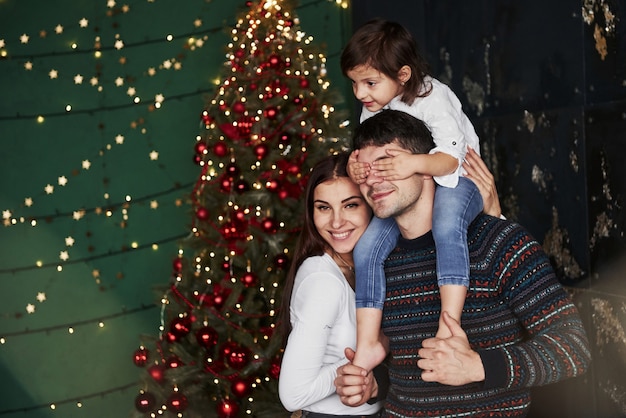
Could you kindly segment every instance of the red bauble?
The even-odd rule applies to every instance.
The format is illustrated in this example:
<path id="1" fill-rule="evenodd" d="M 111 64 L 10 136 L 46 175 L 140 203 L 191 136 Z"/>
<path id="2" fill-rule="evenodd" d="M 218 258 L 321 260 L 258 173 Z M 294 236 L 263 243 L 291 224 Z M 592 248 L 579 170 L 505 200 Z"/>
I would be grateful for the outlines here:
<path id="1" fill-rule="evenodd" d="M 309 87 L 309 82 L 306 78 L 302 78 L 299 83 L 300 87 L 304 89 Z"/>
<path id="2" fill-rule="evenodd" d="M 178 341 L 179 337 L 171 332 L 168 331 L 165 335 L 165 339 L 170 343 L 174 343 Z"/>
<path id="3" fill-rule="evenodd" d="M 281 361 L 279 358 L 275 358 L 271 363 L 268 372 L 271 378 L 276 379 L 278 379 L 280 374 Z"/>
<path id="4" fill-rule="evenodd" d="M 277 269 L 283 269 L 287 267 L 289 260 L 286 254 L 282 253 L 281 253 L 274 258 L 274 263 Z"/>
<path id="5" fill-rule="evenodd" d="M 213 119 L 209 114 L 206 110 L 202 112 L 201 117 L 202 121 L 206 124 L 204 125 L 209 125 L 212 121 L 213 123 Z"/>
<path id="6" fill-rule="evenodd" d="M 275 68 L 279 68 L 281 67 L 283 62 L 281 56 L 276 54 L 272 54 L 269 58 L 268 60 L 269 66 Z"/>
<path id="7" fill-rule="evenodd" d="M 182 270 L 183 264 L 182 258 L 181 258 L 178 257 L 173 260 L 172 265 L 175 272 L 179 272 Z"/>
<path id="8" fill-rule="evenodd" d="M 135 365 L 139 367 L 143 367 L 146 365 L 148 358 L 149 354 L 149 350 L 143 347 L 141 347 L 134 352 L 133 361 Z"/>
<path id="9" fill-rule="evenodd" d="M 213 149 L 213 153 L 217 156 L 222 157 L 226 156 L 228 152 L 228 148 L 226 144 L 223 142 L 218 142 L 214 145 Z"/>
<path id="10" fill-rule="evenodd" d="M 222 349 L 222 354 L 227 364 L 234 369 L 239 370 L 246 366 L 248 363 L 249 351 L 247 348 L 239 346 L 238 344 L 233 342 L 225 343 Z"/>
<path id="11" fill-rule="evenodd" d="M 238 193 L 244 193 L 250 190 L 250 186 L 249 185 L 245 180 L 241 179 L 235 183 L 235 191 Z"/>
<path id="12" fill-rule="evenodd" d="M 191 328 L 191 319 L 188 317 L 181 318 L 175 318 L 171 321 L 170 326 L 170 332 L 175 335 L 179 338 L 183 337 L 189 333 Z"/>
<path id="13" fill-rule="evenodd" d="M 272 106 L 265 109 L 264 112 L 263 111 L 265 117 L 271 120 L 276 119 L 276 118 L 278 114 L 278 110 L 277 108 Z"/>
<path id="14" fill-rule="evenodd" d="M 234 418 L 237 416 L 239 409 L 237 403 L 229 399 L 223 399 L 216 407 L 216 411 L 219 418 Z"/>
<path id="15" fill-rule="evenodd" d="M 158 383 L 162 383 L 164 379 L 164 376 L 165 366 L 161 364 L 156 364 L 154 365 L 153 365 L 148 368 L 148 372 L 153 379 Z"/>
<path id="16" fill-rule="evenodd" d="M 241 114 L 245 112 L 246 108 L 245 109 L 245 105 L 243 102 L 239 101 L 239 102 L 234 103 L 232 107 L 233 112 Z"/>
<path id="17" fill-rule="evenodd" d="M 255 274 L 251 272 L 246 272 L 241 278 L 241 282 L 247 287 L 255 286 L 257 282 L 258 278 Z"/>
<path id="18" fill-rule="evenodd" d="M 274 192 L 278 190 L 279 186 L 279 184 L 277 180 L 271 180 L 266 182 L 266 189 L 269 191 Z"/>
<path id="19" fill-rule="evenodd" d="M 251 385 L 246 379 L 236 378 L 232 381 L 231 390 L 233 394 L 241 398 L 249 394 L 251 390 Z"/>
<path id="20" fill-rule="evenodd" d="M 208 149 L 206 143 L 204 142 L 197 142 L 195 146 L 194 147 L 196 153 L 200 155 L 204 154 L 207 149 Z"/>
<path id="21" fill-rule="evenodd" d="M 272 218 L 268 217 L 262 220 L 261 225 L 263 230 L 267 233 L 268 233 L 272 234 L 277 232 L 278 228 L 278 224 L 276 220 Z"/>
<path id="22" fill-rule="evenodd" d="M 232 181 L 230 178 L 226 177 L 223 177 L 220 183 L 220 190 L 225 193 L 230 193 L 230 192 L 232 189 Z"/>
<path id="23" fill-rule="evenodd" d="M 225 171 L 228 176 L 232 179 L 240 175 L 240 171 L 239 167 L 235 164 L 231 163 L 226 166 Z"/>
<path id="24" fill-rule="evenodd" d="M 148 392 L 144 392 L 137 395 L 135 399 L 135 406 L 138 411 L 144 413 L 151 412 L 156 404 L 156 398 L 152 393 Z"/>
<path id="25" fill-rule="evenodd" d="M 266 157 L 269 152 L 269 147 L 265 144 L 260 144 L 255 146 L 254 151 L 255 154 L 258 160 L 260 160 Z"/>
<path id="26" fill-rule="evenodd" d="M 167 368 L 171 369 L 180 367 L 184 365 L 184 364 L 179 357 L 173 354 L 167 358 L 166 363 L 165 363 Z"/>
<path id="27" fill-rule="evenodd" d="M 204 326 L 196 332 L 196 337 L 198 344 L 206 348 L 210 348 L 214 346 L 218 343 L 218 334 L 214 328 L 208 326 Z"/>
<path id="28" fill-rule="evenodd" d="M 290 164 L 287 169 L 288 173 L 292 175 L 296 175 L 300 174 L 301 170 L 300 166 L 296 164 Z"/>
<path id="29" fill-rule="evenodd" d="M 177 413 L 182 412 L 186 409 L 188 405 L 188 401 L 185 395 L 179 392 L 174 392 L 168 397 L 167 401 L 167 405 L 170 410 Z"/>
<path id="30" fill-rule="evenodd" d="M 204 207 L 198 207 L 196 210 L 196 216 L 199 220 L 203 221 L 206 221 L 209 217 L 209 211 Z"/>
<path id="31" fill-rule="evenodd" d="M 291 140 L 291 135 L 288 133 L 284 132 L 280 134 L 279 134 L 278 138 L 281 143 L 289 143 Z"/>

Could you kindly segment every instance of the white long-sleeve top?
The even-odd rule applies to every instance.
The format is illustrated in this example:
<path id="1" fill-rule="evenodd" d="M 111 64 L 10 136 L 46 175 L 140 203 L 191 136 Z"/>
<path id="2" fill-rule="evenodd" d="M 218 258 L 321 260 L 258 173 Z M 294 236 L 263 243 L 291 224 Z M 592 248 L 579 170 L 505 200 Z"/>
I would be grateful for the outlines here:
<path id="1" fill-rule="evenodd" d="M 290 315 L 292 330 L 289 336 L 283 357 L 279 380 L 279 394 L 281 402 L 287 410 L 292 411 L 302 409 L 313 412 L 340 415 L 374 414 L 380 408 L 379 404 L 350 407 L 342 404 L 335 390 L 334 382 L 337 368 L 347 362 L 343 352 L 346 347 L 356 348 L 356 318 L 355 293 L 330 255 L 308 257 L 298 269 L 291 298 Z"/>
<path id="2" fill-rule="evenodd" d="M 454 156 L 458 161 L 457 169 L 453 173 L 443 176 L 437 176 L 433 179 L 439 184 L 446 187 L 456 187 L 460 175 L 464 173 L 462 165 L 468 146 L 472 147 L 480 155 L 479 139 L 471 122 L 463 111 L 462 106 L 458 98 L 450 88 L 445 84 L 432 77 L 425 77 L 425 84 L 432 84 L 432 90 L 428 96 L 416 98 L 411 105 L 402 102 L 399 95 L 395 97 L 383 108 L 388 109 L 403 111 L 423 121 L 431 132 L 436 146 L 430 153 L 442 152 Z M 379 112 L 371 112 L 363 107 L 360 118 L 361 122 Z"/>

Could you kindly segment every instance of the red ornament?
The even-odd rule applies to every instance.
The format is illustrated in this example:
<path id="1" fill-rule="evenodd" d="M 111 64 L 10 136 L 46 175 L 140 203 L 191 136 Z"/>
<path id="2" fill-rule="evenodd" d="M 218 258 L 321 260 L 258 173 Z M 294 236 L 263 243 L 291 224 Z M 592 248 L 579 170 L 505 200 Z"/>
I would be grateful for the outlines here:
<path id="1" fill-rule="evenodd" d="M 248 363 L 249 350 L 246 348 L 241 346 L 234 342 L 228 342 L 223 345 L 221 349 L 222 355 L 228 365 L 235 369 L 239 370 L 246 366 Z"/>
<path id="2" fill-rule="evenodd" d="M 148 368 L 148 372 L 153 379 L 158 383 L 162 383 L 164 379 L 164 376 L 165 366 L 161 364 L 156 364 L 154 365 L 153 365 Z"/>
<path id="3" fill-rule="evenodd" d="M 281 143 L 287 143 L 291 142 L 291 135 L 288 133 L 284 132 L 280 134 L 278 138 Z"/>
<path id="4" fill-rule="evenodd" d="M 267 233 L 276 233 L 278 229 L 278 224 L 276 220 L 272 218 L 268 217 L 262 220 L 261 225 L 263 230 Z"/>
<path id="5" fill-rule="evenodd" d="M 272 54 L 269 58 L 268 60 L 269 66 L 275 68 L 279 68 L 281 67 L 283 62 L 281 57 L 280 56 L 276 54 Z"/>
<path id="6" fill-rule="evenodd" d="M 227 165 L 225 171 L 232 180 L 234 178 L 240 175 L 240 170 L 238 166 L 233 163 L 231 163 Z"/>
<path id="7" fill-rule="evenodd" d="M 277 255 L 274 259 L 274 263 L 277 269 L 283 269 L 287 267 L 289 260 L 286 254 L 282 253 Z"/>
<path id="8" fill-rule="evenodd" d="M 278 110 L 277 108 L 272 106 L 265 109 L 264 112 L 263 111 L 265 117 L 271 120 L 277 119 L 276 118 L 278 114 Z"/>
<path id="9" fill-rule="evenodd" d="M 245 180 L 241 179 L 235 183 L 235 188 L 236 192 L 241 194 L 250 190 L 250 186 L 249 185 Z"/>
<path id="10" fill-rule="evenodd" d="M 174 343 L 178 341 L 179 337 L 171 332 L 168 331 L 165 335 L 165 339 L 170 343 Z"/>
<path id="11" fill-rule="evenodd" d="M 228 148 L 225 143 L 220 141 L 215 144 L 213 148 L 213 152 L 216 156 L 221 157 L 222 157 L 226 156 L 228 152 Z"/>
<path id="12" fill-rule="evenodd" d="M 207 326 L 200 328 L 196 333 L 196 337 L 198 344 L 206 348 L 210 348 L 216 345 L 218 341 L 218 334 L 214 328 Z"/>
<path id="13" fill-rule="evenodd" d="M 239 409 L 237 403 L 229 399 L 223 399 L 216 407 L 216 411 L 219 418 L 234 418 L 237 416 Z"/>
<path id="14" fill-rule="evenodd" d="M 296 175 L 300 174 L 300 170 L 301 170 L 300 166 L 296 164 L 290 164 L 287 169 L 288 173 L 295 176 Z"/>
<path id="15" fill-rule="evenodd" d="M 171 321 L 170 326 L 170 332 L 175 335 L 179 338 L 183 337 L 189 333 L 191 328 L 191 320 L 188 316 L 183 318 L 176 318 Z"/>
<path id="16" fill-rule="evenodd" d="M 146 365 L 148 358 L 149 354 L 149 350 L 143 347 L 141 347 L 134 352 L 133 361 L 135 365 L 139 367 L 143 367 Z"/>
<path id="17" fill-rule="evenodd" d="M 278 379 L 280 374 L 281 362 L 280 358 L 276 358 L 272 360 L 268 373 L 272 379 Z"/>
<path id="18" fill-rule="evenodd" d="M 255 155 L 256 155 L 258 160 L 261 160 L 266 157 L 269 152 L 269 148 L 266 144 L 262 143 L 264 144 L 259 144 L 255 146 L 254 151 Z"/>
<path id="19" fill-rule="evenodd" d="M 234 394 L 240 398 L 242 398 L 250 393 L 251 387 L 250 383 L 245 379 L 235 378 L 231 385 L 231 390 Z"/>
<path id="20" fill-rule="evenodd" d="M 151 412 L 156 404 L 156 398 L 152 393 L 148 392 L 142 392 L 136 396 L 135 401 L 135 406 L 138 411 L 144 413 Z"/>
<path id="21" fill-rule="evenodd" d="M 246 272 L 241 278 L 241 282 L 247 287 L 251 287 L 256 285 L 258 279 L 256 275 L 255 274 L 251 272 Z"/>
<path id="22" fill-rule="evenodd" d="M 268 191 L 275 192 L 278 190 L 279 186 L 279 185 L 278 181 L 273 179 L 266 182 L 266 188 Z"/>
<path id="23" fill-rule="evenodd" d="M 179 392 L 174 392 L 168 397 L 167 401 L 167 405 L 170 410 L 177 413 L 182 412 L 186 409 L 188 405 L 188 401 L 185 395 Z"/>
<path id="24" fill-rule="evenodd" d="M 206 110 L 202 112 L 201 117 L 202 121 L 206 124 L 204 125 L 208 125 L 213 122 L 213 119 Z"/>
<path id="25" fill-rule="evenodd" d="M 309 87 L 309 82 L 306 78 L 302 78 L 299 84 L 301 88 L 305 89 Z"/>
<path id="26" fill-rule="evenodd" d="M 233 112 L 241 114 L 245 112 L 246 108 L 245 109 L 245 105 L 243 102 L 239 101 L 239 102 L 234 103 L 232 107 L 233 111 Z"/>
<path id="27" fill-rule="evenodd" d="M 175 272 L 180 272 L 182 271 L 183 263 L 182 258 L 180 258 L 178 257 L 174 259 L 172 264 Z"/>
<path id="28" fill-rule="evenodd" d="M 221 179 L 220 186 L 220 190 L 225 193 L 230 193 L 230 192 L 232 189 L 232 181 L 230 178 L 226 177 L 225 177 Z"/>
<path id="29" fill-rule="evenodd" d="M 206 149 L 207 151 L 207 147 L 206 143 L 202 142 L 197 142 L 195 146 L 194 147 L 196 153 L 200 155 L 205 153 Z"/>
<path id="30" fill-rule="evenodd" d="M 204 207 L 198 207 L 196 210 L 196 216 L 199 220 L 203 221 L 206 221 L 209 217 L 209 211 Z"/>
<path id="31" fill-rule="evenodd" d="M 180 367 L 184 365 L 184 364 L 179 357 L 173 354 L 166 360 L 166 364 L 167 368 L 172 369 Z"/>

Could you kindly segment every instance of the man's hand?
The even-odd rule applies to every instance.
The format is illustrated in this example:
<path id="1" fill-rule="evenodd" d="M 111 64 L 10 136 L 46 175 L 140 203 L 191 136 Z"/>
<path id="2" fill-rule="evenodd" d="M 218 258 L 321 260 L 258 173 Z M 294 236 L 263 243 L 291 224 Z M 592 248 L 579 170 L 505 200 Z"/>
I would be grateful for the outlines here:
<path id="1" fill-rule="evenodd" d="M 347 165 L 347 171 L 349 176 L 353 182 L 357 184 L 361 184 L 365 182 L 370 172 L 370 164 L 365 162 L 357 162 L 359 150 L 355 150 L 350 154 Z"/>
<path id="2" fill-rule="evenodd" d="M 337 368 L 337 376 L 335 380 L 336 391 L 343 403 L 348 406 L 359 406 L 367 402 L 371 397 L 376 396 L 378 388 L 375 380 L 371 372 L 368 373 L 365 369 L 352 364 L 355 353 L 352 349 L 346 347 L 345 352 L 346 357 L 350 362 Z"/>
<path id="3" fill-rule="evenodd" d="M 482 361 L 478 353 L 471 349 L 467 336 L 460 325 L 444 311 L 442 315 L 445 324 L 453 335 L 445 339 L 431 338 L 423 341 L 422 346 L 418 351 L 420 358 L 417 365 L 423 370 L 421 376 L 424 381 L 431 382 L 436 382 L 447 385 L 458 386 L 474 382 L 483 381 L 485 377 Z"/>
<path id="4" fill-rule="evenodd" d="M 464 175 L 475 183 L 483 199 L 484 207 L 482 212 L 495 217 L 501 217 L 501 209 L 494 179 L 494 177 L 478 154 L 473 149 L 468 147 L 463 167 L 468 174 Z"/>

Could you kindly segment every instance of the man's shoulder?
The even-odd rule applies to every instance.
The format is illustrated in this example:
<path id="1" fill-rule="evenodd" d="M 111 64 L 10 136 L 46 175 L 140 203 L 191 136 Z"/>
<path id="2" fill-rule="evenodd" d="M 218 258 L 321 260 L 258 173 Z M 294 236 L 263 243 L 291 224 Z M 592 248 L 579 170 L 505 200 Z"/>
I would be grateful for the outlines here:
<path id="1" fill-rule="evenodd" d="M 481 212 L 470 225 L 468 231 L 468 237 L 470 241 L 475 240 L 487 240 L 488 242 L 507 241 L 511 239 L 529 241 L 535 241 L 532 236 L 522 225 L 510 220 L 498 218 L 482 213 Z"/>

